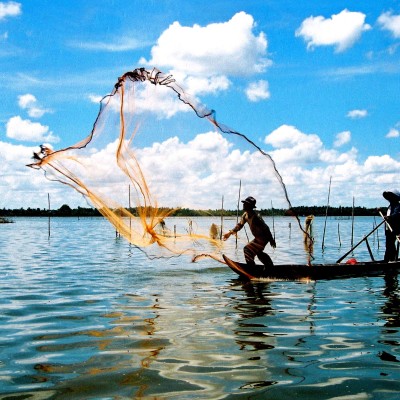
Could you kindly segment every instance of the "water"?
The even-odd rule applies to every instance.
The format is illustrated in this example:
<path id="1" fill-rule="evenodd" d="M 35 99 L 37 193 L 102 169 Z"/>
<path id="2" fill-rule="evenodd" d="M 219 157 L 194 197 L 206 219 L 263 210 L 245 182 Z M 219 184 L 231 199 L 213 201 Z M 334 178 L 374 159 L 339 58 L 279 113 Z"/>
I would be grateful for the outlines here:
<path id="1" fill-rule="evenodd" d="M 115 235 L 113 228 L 101 218 L 52 219 L 50 238 L 46 218 L 19 218 L 12 224 L 0 224 L 0 261 L 1 271 L 0 310 L 0 399 L 308 399 L 397 399 L 400 391 L 400 295 L 397 276 L 376 277 L 312 282 L 276 282 L 244 284 L 226 267 L 209 258 L 193 264 L 188 256 L 149 260 L 143 253 Z M 314 251 L 315 262 L 333 262 L 351 248 L 351 220 L 327 220 L 324 252 L 321 247 L 325 219 L 317 218 L 314 223 L 315 244 Z M 302 239 L 292 218 L 274 218 L 278 248 L 269 252 L 276 263 L 307 261 Z M 357 218 L 354 229 L 354 244 L 374 227 L 374 218 Z M 379 236 L 371 235 L 370 244 L 376 258 L 383 258 L 384 238 L 380 230 Z M 233 258 L 242 259 L 241 242 L 237 251 L 232 237 L 225 245 L 225 252 Z M 370 259 L 366 246 L 362 243 L 351 256 L 361 260 Z M 194 219 L 196 228 L 209 226 L 211 219 Z M 224 221 L 227 228 L 234 226 L 234 220 Z M 187 224 L 187 219 L 176 219 L 177 224 Z"/>

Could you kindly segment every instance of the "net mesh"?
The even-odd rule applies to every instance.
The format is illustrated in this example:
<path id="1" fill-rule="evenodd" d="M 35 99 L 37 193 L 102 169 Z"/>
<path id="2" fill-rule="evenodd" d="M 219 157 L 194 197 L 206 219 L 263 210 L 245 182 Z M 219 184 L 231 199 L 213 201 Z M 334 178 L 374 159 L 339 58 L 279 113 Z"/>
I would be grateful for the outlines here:
<path id="1" fill-rule="evenodd" d="M 188 224 L 180 230 L 167 222 L 178 208 L 200 210 L 209 215 L 218 216 L 222 207 L 235 210 L 238 203 L 238 190 L 240 181 L 242 196 L 256 196 L 259 208 L 267 208 L 273 199 L 276 207 L 292 208 L 285 185 L 273 159 L 256 143 L 243 134 L 232 129 L 217 120 L 215 111 L 207 108 L 181 88 L 172 76 L 155 69 L 138 68 L 125 74 L 119 78 L 111 93 L 101 100 L 100 109 L 90 134 L 78 143 L 60 150 L 54 150 L 42 144 L 29 167 L 43 170 L 48 178 L 69 186 L 83 195 L 130 243 L 143 249 L 151 247 L 157 248 L 154 254 L 161 256 L 191 252 L 195 254 L 207 252 L 218 253 L 221 245 L 218 219 L 213 223 L 214 227 L 201 230 Z M 205 243 L 205 247 L 200 249 L 200 243 Z"/>

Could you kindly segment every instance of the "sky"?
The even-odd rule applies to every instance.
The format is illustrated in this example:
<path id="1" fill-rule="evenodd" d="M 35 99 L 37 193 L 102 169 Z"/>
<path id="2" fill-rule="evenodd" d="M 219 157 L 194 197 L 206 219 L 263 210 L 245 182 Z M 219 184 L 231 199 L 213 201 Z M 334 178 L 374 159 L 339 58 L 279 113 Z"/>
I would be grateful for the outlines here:
<path id="1" fill-rule="evenodd" d="M 381 195 L 384 190 L 399 188 L 400 156 L 400 1 L 371 1 L 311 0 L 304 2 L 285 0 L 214 1 L 209 4 L 199 1 L 74 0 L 62 1 L 30 0 L 26 1 L 0 1 L 0 85 L 2 94 L 0 112 L 0 208 L 47 208 L 50 193 L 53 209 L 67 203 L 72 207 L 88 205 L 82 196 L 63 185 L 47 181 L 41 172 L 26 167 L 41 143 L 48 143 L 56 150 L 74 144 L 89 134 L 99 110 L 99 99 L 111 92 L 119 76 L 138 67 L 155 68 L 174 75 L 186 91 L 217 112 L 218 119 L 233 129 L 246 135 L 272 157 L 286 185 L 292 205 L 326 205 L 328 193 L 331 206 L 351 206 L 354 200 L 356 205 L 374 207 L 387 204 Z M 158 106 L 166 119 L 179 112 L 161 100 Z M 214 156 L 221 161 L 218 168 L 224 170 L 226 153 L 219 154 L 217 149 Z M 192 155 L 190 144 L 183 141 L 179 146 Z M 179 192 L 179 181 L 175 181 L 176 187 L 170 186 L 171 191 Z M 213 199 L 208 205 L 212 210 L 219 206 Z M 249 182 L 244 195 L 253 195 Z M 207 140 L 220 140 L 210 135 Z"/>

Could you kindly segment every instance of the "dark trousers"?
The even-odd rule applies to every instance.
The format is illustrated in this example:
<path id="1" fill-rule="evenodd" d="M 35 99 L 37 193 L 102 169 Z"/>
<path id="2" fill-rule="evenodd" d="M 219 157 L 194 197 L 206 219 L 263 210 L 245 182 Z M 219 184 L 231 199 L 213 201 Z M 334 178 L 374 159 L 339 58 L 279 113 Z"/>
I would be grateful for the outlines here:
<path id="1" fill-rule="evenodd" d="M 398 254 L 397 248 L 397 244 L 398 242 L 396 238 L 396 234 L 388 230 L 387 229 L 385 233 L 386 237 L 386 249 L 384 259 L 386 261 L 393 261 L 397 260 Z"/>
<path id="2" fill-rule="evenodd" d="M 264 253 L 263 251 L 267 243 L 258 239 L 254 239 L 254 240 L 247 244 L 244 248 L 244 253 L 245 259 L 247 264 L 251 265 L 255 265 L 255 256 L 257 256 L 260 261 L 266 266 L 271 266 L 274 264 L 268 254 Z"/>

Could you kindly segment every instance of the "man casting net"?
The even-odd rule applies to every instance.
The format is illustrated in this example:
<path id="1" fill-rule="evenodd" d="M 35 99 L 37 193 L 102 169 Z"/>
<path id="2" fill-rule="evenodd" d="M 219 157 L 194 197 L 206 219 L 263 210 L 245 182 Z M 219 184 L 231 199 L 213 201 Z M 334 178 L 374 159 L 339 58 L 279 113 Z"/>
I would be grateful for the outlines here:
<path id="1" fill-rule="evenodd" d="M 147 254 L 170 254 L 218 252 L 221 245 L 218 235 L 210 235 L 209 229 L 199 229 L 190 225 L 180 230 L 168 222 L 176 209 L 186 209 L 203 210 L 205 214 L 214 215 L 217 225 L 221 206 L 221 198 L 225 198 L 224 209 L 236 209 L 239 182 L 242 182 L 242 193 L 250 193 L 256 197 L 259 204 L 271 204 L 272 198 L 277 206 L 292 208 L 285 187 L 272 158 L 254 141 L 219 122 L 215 113 L 184 92 L 171 75 L 167 75 L 155 69 L 151 70 L 141 68 L 126 73 L 118 79 L 112 92 L 102 99 L 99 112 L 90 134 L 81 141 L 64 149 L 54 150 L 43 144 L 30 167 L 44 170 L 47 177 L 69 186 L 80 193 L 110 221 L 118 232 L 134 245 L 146 250 Z"/>

